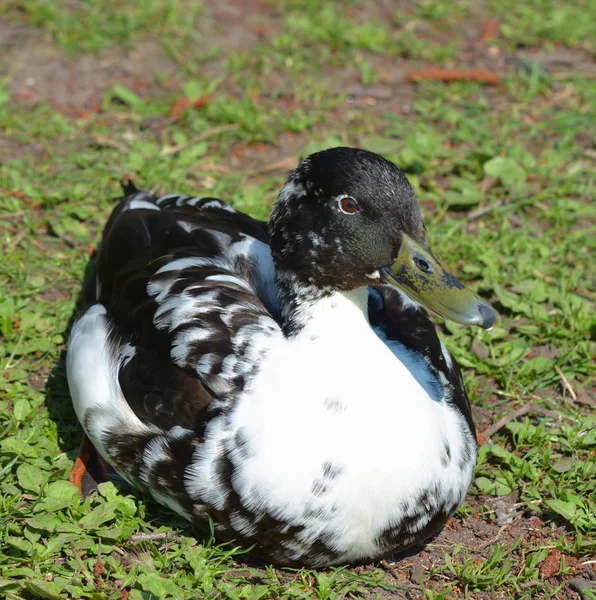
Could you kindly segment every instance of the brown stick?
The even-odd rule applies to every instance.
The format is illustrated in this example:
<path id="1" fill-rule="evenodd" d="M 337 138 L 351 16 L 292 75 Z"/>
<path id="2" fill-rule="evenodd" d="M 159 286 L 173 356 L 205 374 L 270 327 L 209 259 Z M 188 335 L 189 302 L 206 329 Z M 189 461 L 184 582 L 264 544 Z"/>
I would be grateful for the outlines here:
<path id="1" fill-rule="evenodd" d="M 480 218 L 496 209 L 500 207 L 504 204 L 504 200 L 497 200 L 495 202 L 483 207 L 478 208 L 469 212 L 467 216 L 468 220 L 472 221 Z"/>
<path id="2" fill-rule="evenodd" d="M 175 537 L 170 535 L 170 532 L 160 532 L 162 533 L 144 534 L 136 534 L 132 535 L 128 541 L 128 543 L 137 543 L 147 541 L 157 541 L 166 539 L 169 537 Z"/>
<path id="3" fill-rule="evenodd" d="M 179 152 L 211 137 L 215 135 L 223 132 L 236 130 L 239 126 L 236 124 L 230 124 L 211 128 L 204 131 L 199 135 L 187 142 L 177 145 L 168 147 L 161 150 L 160 155 L 163 156 L 174 154 Z"/>
<path id="4" fill-rule="evenodd" d="M 256 171 L 259 173 L 271 173 L 276 171 L 281 170 L 289 169 L 295 165 L 298 161 L 297 157 L 293 156 L 265 165 Z"/>
<path id="5" fill-rule="evenodd" d="M 101 147 L 106 147 L 118 150 L 121 152 L 126 153 L 130 151 L 130 148 L 126 144 L 122 142 L 109 137 L 109 136 L 97 134 L 92 137 L 93 141 Z"/>
<path id="6" fill-rule="evenodd" d="M 592 291 L 581 288 L 572 288 L 572 292 L 580 296 L 582 296 L 593 301 L 596 301 L 596 293 L 592 292 Z"/>
<path id="7" fill-rule="evenodd" d="M 484 25 L 481 34 L 481 41 L 486 42 L 493 40 L 497 36 L 499 29 L 500 25 L 499 21 L 493 19 L 489 19 Z"/>
<path id="8" fill-rule="evenodd" d="M 555 365 L 555 369 L 562 381 L 565 387 L 571 396 L 571 397 L 574 402 L 578 400 L 577 396 L 569 381 L 562 371 L 559 366 Z"/>
<path id="9" fill-rule="evenodd" d="M 17 246 L 23 239 L 27 234 L 27 230 L 23 229 L 5 245 L 5 253 L 8 253 L 8 251 Z"/>
<path id="10" fill-rule="evenodd" d="M 516 419 L 529 413 L 535 413 L 552 418 L 558 419 L 559 415 L 549 410 L 534 404 L 527 404 L 509 413 L 500 419 L 482 433 L 485 438 L 491 437 L 508 423 Z"/>
<path id="11" fill-rule="evenodd" d="M 493 72 L 484 70 L 478 70 L 442 69 L 431 68 L 412 72 L 407 75 L 407 80 L 411 82 L 428 81 L 457 82 L 476 82 L 491 85 L 495 85 L 501 82 L 501 77 L 497 74 Z"/>
<path id="12" fill-rule="evenodd" d="M 396 580 L 401 582 L 402 580 L 387 561 L 386 560 L 382 560 L 380 564 L 381 564 L 384 569 Z"/>
<path id="13" fill-rule="evenodd" d="M 570 288 L 571 292 L 591 300 L 596 301 L 596 293 L 582 288 Z M 550 284 L 557 284 L 556 280 L 551 277 L 545 275 L 534 268 L 533 272 L 535 275 Z"/>

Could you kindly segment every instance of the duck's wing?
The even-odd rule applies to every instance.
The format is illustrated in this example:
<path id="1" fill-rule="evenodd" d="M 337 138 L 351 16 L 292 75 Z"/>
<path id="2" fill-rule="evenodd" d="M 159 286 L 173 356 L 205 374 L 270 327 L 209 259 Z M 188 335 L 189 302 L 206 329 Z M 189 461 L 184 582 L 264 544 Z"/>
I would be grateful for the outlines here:
<path id="1" fill-rule="evenodd" d="M 435 327 L 424 308 L 412 301 L 403 293 L 390 286 L 383 285 L 369 289 L 369 321 L 374 330 L 391 348 L 433 399 L 447 402 L 457 407 L 465 418 L 472 432 L 475 433 L 470 406 L 459 365 L 439 339 Z"/>
<path id="2" fill-rule="evenodd" d="M 165 429 L 178 426 L 200 433 L 211 414 L 225 409 L 241 391 L 259 363 L 259 346 L 269 336 L 281 335 L 276 319 L 278 304 L 265 224 L 239 212 L 218 199 L 171 195 L 156 197 L 148 193 L 129 189 L 130 193 L 118 205 L 109 219 L 101 242 L 97 270 L 97 302 L 105 307 L 110 329 L 110 347 L 120 349 L 121 359 L 118 380 L 124 398 L 140 420 Z"/>
<path id="3" fill-rule="evenodd" d="M 266 352 L 283 335 L 276 319 L 279 308 L 265 224 L 240 213 L 219 200 L 171 195 L 160 197 L 130 189 L 110 217 L 101 242 L 97 263 L 95 301 L 72 327 L 67 354 L 67 375 L 75 412 L 89 439 L 105 460 L 128 482 L 151 493 L 156 499 L 201 525 L 203 512 L 217 505 L 226 489 L 216 468 L 204 475 L 205 490 L 188 490 L 188 469 L 197 468 L 197 449 L 215 459 L 215 451 L 204 441 L 206 428 L 224 426 L 227 411 L 261 365 Z M 205 460 L 208 469 L 213 460 Z"/>

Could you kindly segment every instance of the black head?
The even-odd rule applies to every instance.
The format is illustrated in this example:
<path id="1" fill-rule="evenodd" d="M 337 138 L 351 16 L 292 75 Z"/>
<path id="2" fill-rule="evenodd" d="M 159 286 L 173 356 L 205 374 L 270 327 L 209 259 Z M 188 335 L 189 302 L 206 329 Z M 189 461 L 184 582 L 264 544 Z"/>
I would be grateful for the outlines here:
<path id="1" fill-rule="evenodd" d="M 399 288 L 416 301 L 446 318 L 465 324 L 476 324 L 489 329 L 497 319 L 495 311 L 444 269 L 430 248 L 415 195 L 405 176 L 395 165 L 378 155 L 361 149 L 339 147 L 316 153 L 303 160 L 292 173 L 280 193 L 272 213 L 269 227 L 271 251 L 276 267 L 279 287 L 302 288 L 347 291 L 363 286 L 383 283 Z M 288 314 L 303 301 L 295 290 L 293 301 L 285 306 Z"/>
<path id="2" fill-rule="evenodd" d="M 378 270 L 393 263 L 398 253 L 404 233 L 414 240 L 425 243 L 425 229 L 413 189 L 404 175 L 395 165 L 378 155 L 361 149 L 338 147 L 316 153 L 303 160 L 292 173 L 279 195 L 270 220 L 270 241 L 273 257 L 278 271 L 289 272 L 303 283 L 320 287 L 328 287 L 344 291 L 372 283 L 371 277 L 378 276 Z"/>

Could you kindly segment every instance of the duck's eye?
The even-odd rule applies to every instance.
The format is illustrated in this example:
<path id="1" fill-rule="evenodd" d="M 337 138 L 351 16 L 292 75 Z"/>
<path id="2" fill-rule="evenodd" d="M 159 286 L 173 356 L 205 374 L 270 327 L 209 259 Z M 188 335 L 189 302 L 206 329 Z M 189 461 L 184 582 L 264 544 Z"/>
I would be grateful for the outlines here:
<path id="1" fill-rule="evenodd" d="M 341 211 L 346 214 L 354 214 L 358 212 L 359 208 L 358 204 L 354 198 L 346 196 L 339 199 L 339 206 Z"/>
<path id="2" fill-rule="evenodd" d="M 425 273 L 429 273 L 431 270 L 430 264 L 424 259 L 419 257 L 414 257 L 414 262 L 418 269 Z"/>

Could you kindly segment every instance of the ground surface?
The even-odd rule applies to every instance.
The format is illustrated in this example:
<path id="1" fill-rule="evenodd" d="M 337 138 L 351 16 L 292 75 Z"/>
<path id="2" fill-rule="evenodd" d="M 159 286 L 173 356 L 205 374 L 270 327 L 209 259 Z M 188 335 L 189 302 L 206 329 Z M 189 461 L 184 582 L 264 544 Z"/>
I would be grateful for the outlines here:
<path id="1" fill-rule="evenodd" d="M 596 598 L 594 355 L 594 193 L 596 74 L 594 4 L 586 0 L 380 1 L 267 0 L 200 2 L 168 0 L 6 0 L 0 9 L 0 593 L 8 598 L 323 598 L 493 598 Z M 67 480 L 81 438 L 65 383 L 62 351 L 88 261 L 124 176 L 131 175 L 139 185 L 163 190 L 220 195 L 256 216 L 265 217 L 288 170 L 307 152 L 341 143 L 362 146 L 383 153 L 405 169 L 418 192 L 435 251 L 451 269 L 496 305 L 502 318 L 490 333 L 437 323 L 446 342 L 464 368 L 479 430 L 485 433 L 475 482 L 463 507 L 436 539 L 406 557 L 362 568 L 316 571 L 275 570 L 207 540 L 197 540 L 185 523 L 149 500 L 121 492 L 108 483 L 83 503 Z M 408 75 L 429 67 L 483 70 L 475 79 L 499 76 L 500 82 L 410 82 Z"/>

